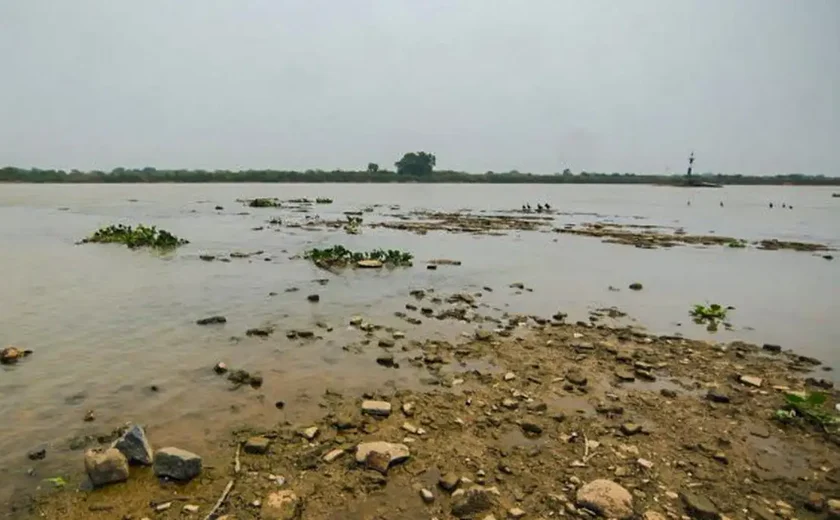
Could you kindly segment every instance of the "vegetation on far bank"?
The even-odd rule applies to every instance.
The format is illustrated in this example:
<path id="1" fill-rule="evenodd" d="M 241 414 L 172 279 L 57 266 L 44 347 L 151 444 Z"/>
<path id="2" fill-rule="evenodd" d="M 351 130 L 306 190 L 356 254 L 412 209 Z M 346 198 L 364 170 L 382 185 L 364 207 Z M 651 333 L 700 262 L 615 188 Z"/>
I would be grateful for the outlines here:
<path id="1" fill-rule="evenodd" d="M 158 229 L 154 226 L 146 226 L 141 224 L 136 227 L 119 224 L 105 227 L 98 230 L 90 236 L 80 241 L 80 243 L 118 243 L 123 244 L 132 249 L 146 247 L 163 250 L 172 249 L 188 243 L 188 241 L 180 238 L 165 230 Z"/>
<path id="2" fill-rule="evenodd" d="M 314 248 L 306 251 L 303 257 L 323 268 L 338 268 L 351 266 L 366 267 L 377 267 L 386 266 L 391 267 L 412 266 L 413 255 L 405 251 L 376 249 L 368 252 L 354 252 L 340 245 L 327 248 Z"/>

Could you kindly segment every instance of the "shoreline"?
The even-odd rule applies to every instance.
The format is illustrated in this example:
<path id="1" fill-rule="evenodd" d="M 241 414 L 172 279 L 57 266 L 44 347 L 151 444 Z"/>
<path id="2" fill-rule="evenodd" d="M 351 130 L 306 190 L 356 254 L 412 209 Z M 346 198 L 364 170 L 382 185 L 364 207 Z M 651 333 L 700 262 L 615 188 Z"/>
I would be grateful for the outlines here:
<path id="1" fill-rule="evenodd" d="M 79 482 L 32 502 L 32 513 L 52 518 L 177 518 L 185 504 L 198 506 L 197 519 L 206 515 L 230 480 L 236 481 L 222 511 L 232 518 L 449 518 L 470 497 L 483 504 L 481 511 L 461 517 L 506 518 L 524 511 L 529 519 L 562 515 L 587 518 L 577 498 L 582 486 L 595 479 L 611 480 L 629 492 L 636 517 L 650 511 L 666 516 L 697 515 L 692 507 L 711 501 L 715 510 L 705 517 L 754 518 L 821 518 L 814 493 L 823 494 L 822 512 L 840 487 L 840 437 L 798 420 L 787 425 L 773 418 L 788 391 L 822 392 L 829 398 L 825 406 L 834 408 L 840 394 L 811 372 L 818 368 L 818 361 L 770 346 L 763 348 L 735 341 L 725 345 L 639 332 L 627 327 L 564 323 L 559 313 L 552 319 L 512 315 L 476 329 L 475 335 L 456 343 L 440 340 L 410 341 L 399 338 L 381 342 L 388 329 L 367 328 L 365 352 L 375 352 L 379 370 L 417 370 L 428 386 L 421 391 L 386 385 L 354 396 L 328 391 L 317 399 L 321 412 L 312 423 L 279 423 L 276 428 L 236 430 L 211 453 L 201 453 L 206 463 L 202 475 L 185 485 L 159 482 L 148 468 L 132 469 L 129 481 L 89 492 L 74 493 Z M 353 459 L 359 443 L 376 441 L 403 444 L 410 452 L 408 459 L 381 472 Z M 268 439 L 269 453 L 241 455 L 242 472 L 233 472 L 235 448 L 256 435 Z M 387 401 L 392 407 L 387 417 L 365 415 L 361 409 L 363 399 Z M 288 517 L 266 513 L 271 495 L 281 492 L 289 499 Z M 445 476 L 465 493 L 441 487 Z M 169 503 L 171 508 L 159 512 L 148 505 Z M 318 432 L 309 440 L 301 434 L 314 426 Z M 286 411 L 302 405 L 289 400 Z M 341 449 L 330 463 L 323 458 Z"/>

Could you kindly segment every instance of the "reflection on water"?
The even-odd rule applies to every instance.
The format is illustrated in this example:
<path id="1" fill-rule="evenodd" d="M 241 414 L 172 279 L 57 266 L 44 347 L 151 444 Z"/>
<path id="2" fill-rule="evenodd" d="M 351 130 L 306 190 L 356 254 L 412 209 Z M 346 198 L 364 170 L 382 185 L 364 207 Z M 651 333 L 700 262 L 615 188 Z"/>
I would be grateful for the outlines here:
<path id="1" fill-rule="evenodd" d="M 35 350 L 34 355 L 18 365 L 0 369 L 0 481 L 4 488 L 26 485 L 28 467 L 42 477 L 79 464 L 82 455 L 67 448 L 71 437 L 104 433 L 129 420 L 144 423 L 159 438 L 182 444 L 188 436 L 196 450 L 235 423 L 300 419 L 305 409 L 276 410 L 274 401 L 319 394 L 327 387 L 356 392 L 386 384 L 396 388 L 417 385 L 422 370 L 381 368 L 374 363 L 376 349 L 368 347 L 360 354 L 343 348 L 362 339 L 358 331 L 346 329 L 349 317 L 356 314 L 407 333 L 406 341 L 428 337 L 451 338 L 474 327 L 424 318 L 419 328 L 393 315 L 405 309 L 409 289 L 435 288 L 444 294 L 463 290 L 484 292 L 481 303 L 500 310 L 548 316 L 560 310 L 583 320 L 591 309 L 616 306 L 655 332 L 782 344 L 837 365 L 840 325 L 838 321 L 839 265 L 806 253 L 683 247 L 651 251 L 547 232 L 513 232 L 501 237 L 431 232 L 424 236 L 392 230 L 366 230 L 360 235 L 265 226 L 268 218 L 285 215 L 284 210 L 246 208 L 234 200 L 249 197 L 332 197 L 336 203 L 312 209 L 323 218 L 343 218 L 343 213 L 383 203 L 369 218 L 416 209 L 512 210 L 526 203 L 548 202 L 560 211 L 553 226 L 592 221 L 598 213 L 615 221 L 683 227 L 689 233 L 715 233 L 749 239 L 775 238 L 840 244 L 840 204 L 823 188 L 755 187 L 696 190 L 639 186 L 258 185 L 162 185 L 68 186 L 3 185 L 0 191 L 0 346 L 11 344 Z M 352 249 L 393 248 L 413 251 L 419 265 L 409 269 L 328 273 L 292 257 L 309 247 L 338 243 Z M 101 226 L 119 222 L 155 224 L 192 241 L 177 252 L 161 256 L 114 246 L 77 246 L 73 243 Z M 733 305 L 733 329 L 711 336 L 687 317 L 691 304 L 706 302 Z M 233 389 L 210 369 L 218 361 L 266 375 L 263 389 Z M 205 263 L 198 255 L 263 250 L 264 257 Z M 247 328 L 273 324 L 278 332 L 268 339 L 244 337 Z M 287 340 L 287 330 L 318 330 L 323 341 Z M 424 261 L 435 258 L 458 259 L 462 265 L 425 270 Z M 225 326 L 198 327 L 194 320 L 216 314 L 228 317 Z M 47 459 L 36 464 L 26 460 L 27 451 L 46 445 Z M 768 211 L 767 201 L 792 203 L 796 210 Z M 534 292 L 511 290 L 512 282 L 522 282 Z M 644 291 L 625 290 L 631 282 L 642 282 Z M 95 410 L 95 422 L 82 421 L 87 410 Z M 306 295 L 319 293 L 320 303 L 308 303 Z M 331 333 L 317 327 L 320 321 L 334 327 Z"/>

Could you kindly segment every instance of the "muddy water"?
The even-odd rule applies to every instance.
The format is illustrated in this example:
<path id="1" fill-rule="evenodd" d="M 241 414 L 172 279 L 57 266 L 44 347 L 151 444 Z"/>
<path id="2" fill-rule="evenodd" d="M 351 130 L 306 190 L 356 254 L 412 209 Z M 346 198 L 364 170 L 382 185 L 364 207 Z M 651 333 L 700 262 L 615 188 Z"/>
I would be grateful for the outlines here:
<path id="1" fill-rule="evenodd" d="M 431 232 L 424 236 L 389 230 L 367 230 L 361 235 L 290 228 L 254 230 L 271 217 L 302 222 L 304 214 L 272 209 L 249 209 L 234 201 L 242 197 L 333 197 L 336 203 L 312 210 L 323 217 L 341 218 L 343 212 L 383 203 L 365 219 L 412 210 L 505 210 L 545 201 L 569 215 L 557 215 L 554 226 L 606 218 L 620 222 L 684 227 L 688 233 L 714 233 L 749 239 L 773 238 L 822 242 L 840 248 L 840 205 L 825 188 L 754 187 L 695 190 L 641 186 L 285 185 L 167 185 L 65 186 L 1 185 L 0 194 L 0 345 L 14 344 L 36 352 L 19 366 L 0 368 L 0 486 L 6 495 L 33 486 L 41 478 L 78 471 L 81 455 L 67 447 L 71 437 L 106 432 L 128 420 L 147 424 L 157 443 L 175 443 L 200 452 L 238 424 L 304 419 L 326 388 L 357 392 L 386 385 L 396 388 L 419 386 L 420 371 L 378 367 L 369 348 L 362 354 L 342 348 L 362 338 L 346 326 L 349 317 L 361 313 L 375 322 L 405 330 L 409 338 L 452 337 L 474 326 L 437 322 L 414 327 L 392 316 L 409 301 L 409 289 L 433 287 L 443 293 L 492 287 L 481 299 L 487 308 L 545 315 L 561 310 L 580 320 L 593 308 L 617 306 L 651 331 L 721 339 L 779 343 L 840 367 L 839 260 L 827 261 L 809 253 L 681 247 L 665 250 L 642 250 L 589 238 L 537 232 L 512 232 L 500 237 Z M 396 248 L 413 251 L 418 261 L 416 268 L 330 274 L 292 257 L 307 248 L 337 243 L 353 249 Z M 118 222 L 155 224 L 191 240 L 191 244 L 163 257 L 115 246 L 73 244 L 100 226 Z M 737 307 L 730 318 L 735 329 L 711 335 L 687 318 L 690 304 L 710 301 Z M 218 360 L 264 374 L 264 388 L 232 390 L 209 369 Z M 198 255 L 263 250 L 264 256 L 225 263 L 200 261 Z M 245 338 L 246 328 L 274 324 L 278 332 L 269 339 Z M 427 271 L 421 262 L 434 258 L 459 259 L 464 265 Z M 285 330 L 316 330 L 324 338 L 314 341 L 286 340 Z M 194 320 L 218 313 L 229 318 L 225 326 L 197 327 Z M 46 461 L 29 462 L 26 451 L 46 446 Z M 299 403 L 280 412 L 274 405 L 277 400 Z M 508 285 L 520 281 L 534 291 L 518 292 Z M 636 280 L 646 287 L 640 293 L 624 289 Z M 88 409 L 97 414 L 94 423 L 82 422 Z M 320 303 L 308 303 L 307 294 L 321 294 Z M 330 333 L 315 326 L 320 321 L 334 327 Z M 782 202 L 795 206 L 793 210 L 778 209 Z"/>

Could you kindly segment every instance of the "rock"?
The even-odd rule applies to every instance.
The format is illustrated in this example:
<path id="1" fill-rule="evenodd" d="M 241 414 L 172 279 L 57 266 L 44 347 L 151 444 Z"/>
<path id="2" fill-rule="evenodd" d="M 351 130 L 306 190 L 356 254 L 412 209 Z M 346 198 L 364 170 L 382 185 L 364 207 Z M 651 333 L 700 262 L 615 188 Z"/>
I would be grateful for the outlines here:
<path id="1" fill-rule="evenodd" d="M 109 448 L 105 450 L 89 450 L 85 453 L 84 464 L 86 472 L 94 487 L 98 487 L 113 483 L 122 482 L 127 480 L 129 476 L 129 468 L 127 458 L 118 450 L 113 448 Z"/>
<path id="2" fill-rule="evenodd" d="M 380 416 L 386 417 L 390 415 L 392 408 L 390 402 L 381 401 L 365 400 L 362 404 L 362 412 L 369 415 Z"/>
<path id="3" fill-rule="evenodd" d="M 514 409 L 518 408 L 519 403 L 515 400 L 510 398 L 505 398 L 504 400 L 503 398 L 501 405 L 505 408 L 513 410 Z"/>
<path id="4" fill-rule="evenodd" d="M 414 404 L 412 403 L 404 403 L 401 408 L 404 415 L 408 417 L 412 417 L 414 414 Z"/>
<path id="5" fill-rule="evenodd" d="M 586 484 L 577 491 L 576 502 L 579 507 L 584 507 L 606 518 L 612 518 L 621 520 L 631 518 L 634 514 L 632 506 L 632 495 L 623 487 L 612 481 L 604 479 L 597 479 Z"/>
<path id="6" fill-rule="evenodd" d="M 679 395 L 678 394 L 675 390 L 671 389 L 664 388 L 660 390 L 660 394 L 664 397 L 671 399 L 675 398 Z"/>
<path id="7" fill-rule="evenodd" d="M 498 490 L 495 488 L 486 488 L 478 486 L 467 490 L 459 490 L 452 494 L 452 498 L 451 513 L 458 518 L 468 518 L 491 509 L 495 506 Z"/>
<path id="8" fill-rule="evenodd" d="M 291 490 L 281 490 L 270 493 L 262 502 L 260 513 L 260 520 L 295 520 L 300 518 L 302 513 L 302 506 L 301 501 L 297 495 Z"/>
<path id="9" fill-rule="evenodd" d="M 221 375 L 227 372 L 229 370 L 228 369 L 227 365 L 223 362 L 218 362 L 214 367 L 213 369 L 215 373 Z"/>
<path id="10" fill-rule="evenodd" d="M 682 491 L 680 494 L 681 499 L 687 511 L 692 518 L 699 520 L 717 520 L 721 517 L 716 507 L 708 498 L 688 491 Z"/>
<path id="11" fill-rule="evenodd" d="M 265 454 L 268 450 L 272 440 L 262 436 L 255 436 L 248 439 L 245 443 L 243 448 L 246 453 L 253 454 Z"/>
<path id="12" fill-rule="evenodd" d="M 643 514 L 643 516 L 642 520 L 667 520 L 667 518 L 663 515 L 655 511 L 649 510 Z"/>
<path id="13" fill-rule="evenodd" d="M 508 517 L 512 519 L 518 519 L 523 518 L 526 514 L 527 513 L 523 510 L 515 507 L 508 510 Z"/>
<path id="14" fill-rule="evenodd" d="M 454 491 L 458 486 L 462 479 L 454 473 L 450 472 L 440 477 L 438 484 L 443 489 L 450 492 Z"/>
<path id="15" fill-rule="evenodd" d="M 629 285 L 629 289 L 636 291 L 639 291 L 643 289 L 643 285 L 642 284 L 638 282 L 634 282 Z"/>
<path id="16" fill-rule="evenodd" d="M 196 505 L 187 504 L 181 509 L 185 512 L 191 514 L 199 512 L 200 508 L 200 507 Z"/>
<path id="17" fill-rule="evenodd" d="M 172 479 L 185 481 L 194 478 L 201 472 L 202 466 L 202 461 L 201 457 L 193 453 L 173 447 L 169 447 L 158 450 L 155 454 L 154 459 L 154 472 L 157 477 L 167 477 Z"/>
<path id="18" fill-rule="evenodd" d="M 831 499 L 826 502 L 826 506 L 828 513 L 828 520 L 840 520 L 840 499 Z"/>
<path id="19" fill-rule="evenodd" d="M 618 368 L 614 371 L 616 378 L 620 381 L 627 382 L 631 382 L 635 380 L 635 374 L 628 369 L 624 368 Z"/>
<path id="20" fill-rule="evenodd" d="M 252 328 L 246 331 L 246 336 L 253 337 L 251 336 L 264 337 L 268 337 L 274 332 L 274 328 L 269 326 L 264 327 Z"/>
<path id="21" fill-rule="evenodd" d="M 387 367 L 395 367 L 394 354 L 384 354 L 376 357 L 376 363 L 382 366 Z"/>
<path id="22" fill-rule="evenodd" d="M 775 353 L 781 352 L 782 348 L 780 345 L 772 344 L 764 344 L 762 348 L 766 351 L 770 352 Z"/>
<path id="23" fill-rule="evenodd" d="M 315 303 L 320 301 L 320 296 L 317 294 L 311 294 L 307 296 L 307 300 L 310 302 Z"/>
<path id="24" fill-rule="evenodd" d="M 512 372 L 507 372 L 503 377 L 504 381 L 513 381 L 515 378 L 516 380 L 516 375 Z"/>
<path id="25" fill-rule="evenodd" d="M 350 319 L 349 324 L 352 326 L 358 326 L 362 324 L 363 320 L 364 319 L 360 316 L 355 316 Z"/>
<path id="26" fill-rule="evenodd" d="M 382 441 L 362 443 L 357 446 L 355 457 L 357 463 L 363 464 L 384 474 L 391 465 L 400 463 L 406 460 L 410 457 L 410 452 L 408 447 L 403 444 L 390 443 Z"/>
<path id="27" fill-rule="evenodd" d="M 622 424 L 620 428 L 622 433 L 627 436 L 631 436 L 640 433 L 642 430 L 642 426 L 635 423 L 628 422 Z"/>
<path id="28" fill-rule="evenodd" d="M 346 452 L 341 449 L 335 449 L 327 453 L 323 458 L 324 461 L 328 463 L 332 463 L 340 457 Z"/>
<path id="29" fill-rule="evenodd" d="M 409 294 L 419 300 L 423 299 L 427 292 L 421 289 L 417 289 L 415 290 L 410 290 Z"/>
<path id="30" fill-rule="evenodd" d="M 33 461 L 38 460 L 43 460 L 46 456 L 46 448 L 40 448 L 35 450 L 30 451 L 27 455 L 28 459 Z"/>
<path id="31" fill-rule="evenodd" d="M 111 447 L 117 449 L 125 456 L 129 463 L 144 465 L 151 465 L 153 462 L 153 451 L 147 438 L 144 429 L 138 425 L 132 425 L 122 436 L 113 443 Z"/>
<path id="32" fill-rule="evenodd" d="M 707 400 L 718 403 L 730 403 L 731 399 L 728 395 L 720 391 L 715 389 L 710 389 L 706 396 Z"/>
<path id="33" fill-rule="evenodd" d="M 806 509 L 817 513 L 821 512 L 825 509 L 826 503 L 826 499 L 824 495 L 820 493 L 816 492 L 809 493 L 808 498 L 804 505 Z"/>
<path id="34" fill-rule="evenodd" d="M 578 370 L 570 370 L 566 375 L 566 380 L 575 385 L 580 386 L 586 386 L 588 381 L 586 377 Z"/>
<path id="35" fill-rule="evenodd" d="M 521 428 L 525 433 L 530 434 L 537 436 L 542 434 L 543 429 L 540 425 L 533 422 L 523 421 L 521 424 Z"/>
<path id="36" fill-rule="evenodd" d="M 488 341 L 492 340 L 493 336 L 493 332 L 485 329 L 477 329 L 475 332 L 475 338 L 480 341 Z"/>
<path id="37" fill-rule="evenodd" d="M 754 387 L 758 388 L 762 386 L 763 379 L 759 377 L 746 375 L 741 375 L 738 380 L 743 384 Z"/>
<path id="38" fill-rule="evenodd" d="M 424 503 L 429 504 L 433 503 L 435 498 L 431 491 L 427 489 L 423 488 L 419 492 L 422 499 Z"/>
<path id="39" fill-rule="evenodd" d="M 205 318 L 200 319 L 195 322 L 199 325 L 223 324 L 227 322 L 226 317 L 219 315 L 215 315 L 217 316 L 212 316 Z"/>
<path id="40" fill-rule="evenodd" d="M 391 348 L 395 346 L 395 340 L 390 338 L 383 338 L 378 341 L 378 345 L 381 347 L 386 348 Z"/>
<path id="41" fill-rule="evenodd" d="M 317 427 L 313 426 L 303 430 L 301 433 L 301 436 L 310 441 L 314 440 L 318 435 L 320 431 Z"/>

